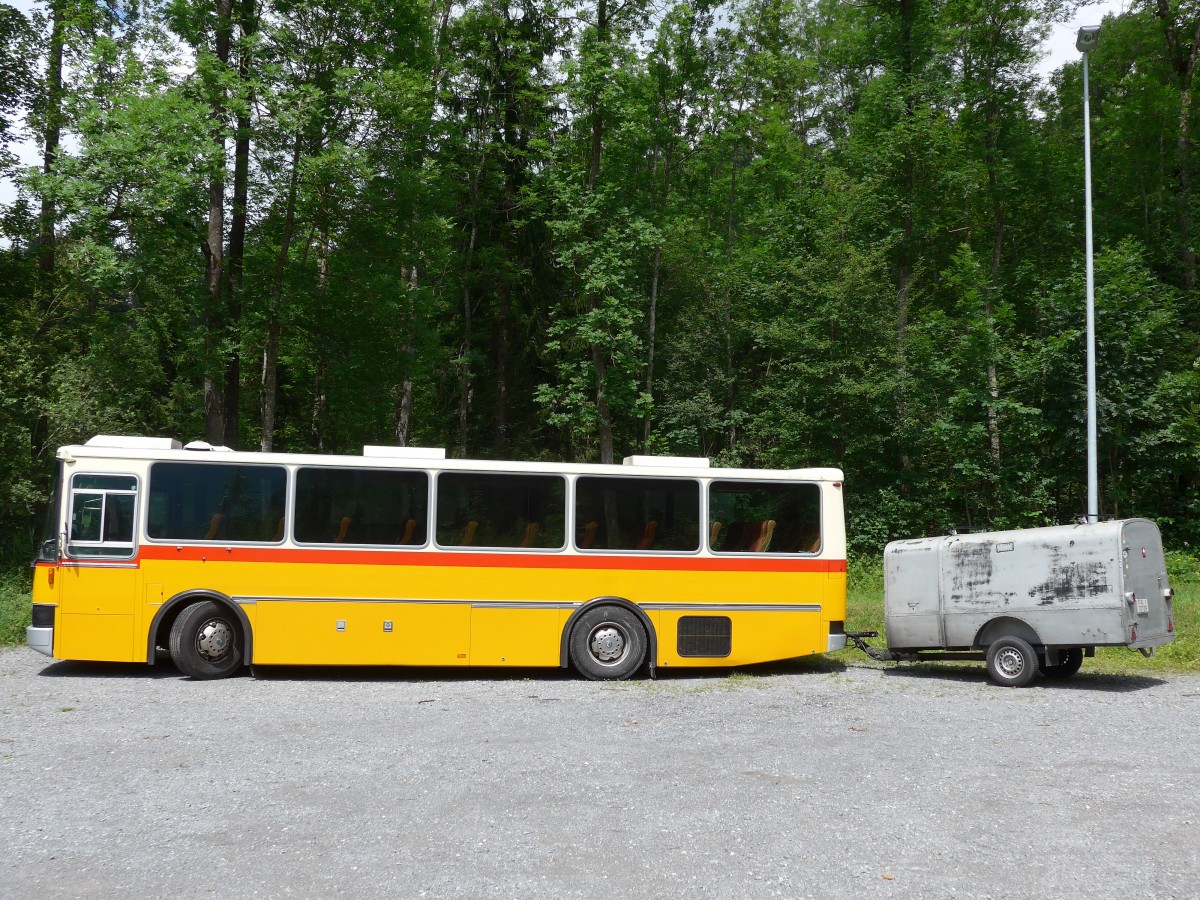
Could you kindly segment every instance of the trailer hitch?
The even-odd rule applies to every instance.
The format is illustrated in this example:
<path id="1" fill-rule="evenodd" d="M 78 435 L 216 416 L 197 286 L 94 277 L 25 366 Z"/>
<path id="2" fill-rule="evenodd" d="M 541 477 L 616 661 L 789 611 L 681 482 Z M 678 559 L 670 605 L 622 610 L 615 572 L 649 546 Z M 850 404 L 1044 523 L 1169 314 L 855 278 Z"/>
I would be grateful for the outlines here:
<path id="1" fill-rule="evenodd" d="M 880 661 L 894 661 L 898 658 L 887 650 L 872 647 L 867 644 L 865 639 L 878 637 L 878 631 L 865 631 L 861 632 L 847 632 L 846 637 L 854 644 L 856 648 L 865 653 L 873 659 Z"/>

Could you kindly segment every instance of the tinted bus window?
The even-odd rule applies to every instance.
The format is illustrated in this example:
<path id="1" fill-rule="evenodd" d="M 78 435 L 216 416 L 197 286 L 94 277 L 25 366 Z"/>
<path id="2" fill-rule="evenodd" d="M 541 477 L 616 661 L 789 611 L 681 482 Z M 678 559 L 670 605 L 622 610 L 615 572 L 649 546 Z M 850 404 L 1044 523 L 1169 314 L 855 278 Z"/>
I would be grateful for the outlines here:
<path id="1" fill-rule="evenodd" d="M 790 483 L 757 483 L 738 481 L 715 481 L 710 484 L 709 527 L 710 548 L 717 553 L 806 553 L 819 551 L 821 546 L 819 487 L 814 484 Z"/>
<path id="2" fill-rule="evenodd" d="M 429 478 L 424 472 L 347 469 L 303 468 L 297 472 L 294 535 L 296 541 L 306 543 L 336 543 L 405 546 L 423 546 L 427 539 L 428 488 Z"/>
<path id="3" fill-rule="evenodd" d="M 576 546 L 582 550 L 692 551 L 699 550 L 699 484 L 693 480 L 677 479 L 582 477 L 576 482 Z"/>
<path id="4" fill-rule="evenodd" d="M 565 480 L 558 476 L 468 473 L 443 473 L 438 476 L 437 523 L 437 543 L 443 547 L 472 546 L 478 547 L 558 549 L 564 547 L 565 495 Z"/>
<path id="5" fill-rule="evenodd" d="M 153 464 L 150 471 L 147 533 L 152 539 L 163 540 L 273 543 L 282 540 L 283 535 L 286 471 L 282 467 L 162 462 Z"/>

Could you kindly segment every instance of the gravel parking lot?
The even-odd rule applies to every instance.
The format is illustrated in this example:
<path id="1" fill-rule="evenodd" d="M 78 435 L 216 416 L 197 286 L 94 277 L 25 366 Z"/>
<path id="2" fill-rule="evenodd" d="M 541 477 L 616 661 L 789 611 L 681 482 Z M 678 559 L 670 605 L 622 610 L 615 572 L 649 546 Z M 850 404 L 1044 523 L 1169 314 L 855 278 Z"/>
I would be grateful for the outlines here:
<path id="1" fill-rule="evenodd" d="M 653 682 L 588 683 L 554 672 L 286 669 L 218 682 L 192 682 L 171 668 L 52 662 L 23 648 L 0 652 L 0 897 L 259 896 L 745 897 L 800 896 L 1069 897 L 1196 896 L 1200 884 L 1200 677 L 1081 676 L 1019 690 L 992 687 L 982 668 L 844 666 L 818 659 L 740 673 L 673 674 Z"/>

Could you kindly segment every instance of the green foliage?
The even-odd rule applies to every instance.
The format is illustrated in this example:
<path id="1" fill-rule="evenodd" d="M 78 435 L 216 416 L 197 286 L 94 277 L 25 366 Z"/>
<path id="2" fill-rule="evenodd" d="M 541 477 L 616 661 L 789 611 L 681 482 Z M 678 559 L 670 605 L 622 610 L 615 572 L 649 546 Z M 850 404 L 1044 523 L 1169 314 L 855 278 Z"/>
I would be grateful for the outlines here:
<path id="1" fill-rule="evenodd" d="M 31 624 L 31 598 L 29 580 L 22 572 L 0 573 L 0 647 L 23 644 L 26 639 L 25 628 Z"/>

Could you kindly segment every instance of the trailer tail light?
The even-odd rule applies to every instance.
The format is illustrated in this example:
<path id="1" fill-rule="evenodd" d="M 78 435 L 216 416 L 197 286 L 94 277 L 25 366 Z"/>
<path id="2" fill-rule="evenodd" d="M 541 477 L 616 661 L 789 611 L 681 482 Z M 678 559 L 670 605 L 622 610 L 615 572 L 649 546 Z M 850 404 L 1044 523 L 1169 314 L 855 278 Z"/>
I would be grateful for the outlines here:
<path id="1" fill-rule="evenodd" d="M 1174 631 L 1173 619 L 1169 618 L 1168 620 L 1168 624 L 1167 633 L 1173 633 Z"/>
<path id="2" fill-rule="evenodd" d="M 1136 625 L 1131 627 L 1131 642 L 1136 642 L 1137 638 L 1137 629 Z"/>

